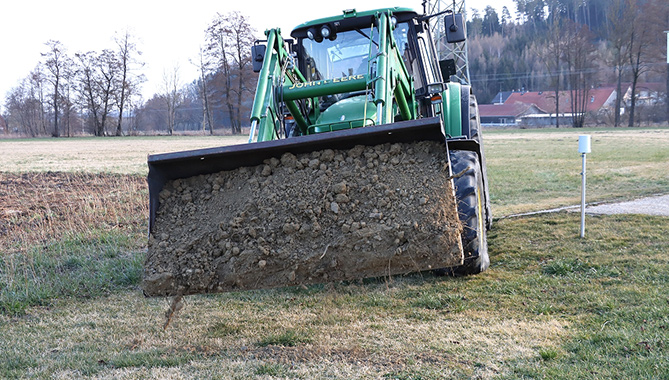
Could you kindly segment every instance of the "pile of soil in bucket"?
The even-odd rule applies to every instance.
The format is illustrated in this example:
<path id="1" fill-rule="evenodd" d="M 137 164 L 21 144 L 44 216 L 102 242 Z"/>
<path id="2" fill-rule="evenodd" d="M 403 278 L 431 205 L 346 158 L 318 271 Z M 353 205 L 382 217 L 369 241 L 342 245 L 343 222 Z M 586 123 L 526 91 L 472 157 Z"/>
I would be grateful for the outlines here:
<path id="1" fill-rule="evenodd" d="M 384 276 L 455 266 L 462 263 L 460 236 L 461 225 L 458 219 L 445 146 L 436 142 L 417 142 L 359 146 L 346 150 L 329 149 L 296 155 L 289 153 L 267 160 L 262 165 L 169 181 L 160 193 L 160 204 L 149 240 L 143 286 L 146 296 L 181 295 L 310 284 Z"/>

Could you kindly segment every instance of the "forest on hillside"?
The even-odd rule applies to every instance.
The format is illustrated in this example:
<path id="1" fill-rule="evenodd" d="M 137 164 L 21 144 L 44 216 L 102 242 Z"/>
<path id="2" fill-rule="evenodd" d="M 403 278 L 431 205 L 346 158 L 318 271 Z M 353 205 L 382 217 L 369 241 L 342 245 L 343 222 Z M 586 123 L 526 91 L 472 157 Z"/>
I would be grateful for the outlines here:
<path id="1" fill-rule="evenodd" d="M 505 6 L 499 14 L 491 5 L 482 10 L 474 10 L 467 24 L 469 68 L 472 87 L 481 103 L 492 103 L 495 95 L 503 91 L 554 91 L 557 98 L 562 91 L 571 91 L 572 102 L 584 103 L 587 89 L 602 86 L 615 86 L 620 96 L 622 84 L 629 84 L 636 95 L 640 83 L 662 83 L 665 96 L 664 104 L 658 104 L 657 121 L 667 121 L 669 117 L 669 105 L 665 98 L 669 84 L 669 66 L 667 62 L 667 38 L 664 31 L 669 30 L 669 3 L 664 0 L 514 0 L 516 9 L 513 13 Z M 634 125 L 635 97 L 631 97 L 630 109 L 626 116 L 625 125 Z M 621 125 L 620 115 L 616 115 L 615 126 Z M 621 99 L 616 99 L 616 109 L 621 109 Z M 573 110 L 578 113 L 580 104 L 574 104 Z"/>
<path id="2" fill-rule="evenodd" d="M 183 78 L 178 67 L 164 73 L 160 91 L 147 99 L 142 99 L 140 91 L 145 79 L 139 74 L 143 65 L 137 39 L 126 32 L 115 36 L 116 48 L 99 51 L 69 53 L 62 41 L 47 41 L 41 60 L 27 77 L 8 93 L 0 121 L 0 133 L 23 136 L 126 135 L 199 131 L 206 133 L 240 133 L 247 122 L 257 78 L 251 69 L 251 48 L 257 34 L 245 16 L 237 12 L 215 15 L 204 34 L 200 54 L 190 61 L 199 68 L 198 78 Z M 669 103 L 665 98 L 669 84 L 669 66 L 666 62 L 667 38 L 664 31 L 669 30 L 669 3 L 665 0 L 514 0 L 514 9 L 503 8 L 500 13 L 490 6 L 469 12 L 467 24 L 470 81 L 480 103 L 489 103 L 499 91 L 554 91 L 557 98 L 563 91 L 570 91 L 573 103 L 582 103 L 589 87 L 630 85 L 635 95 L 639 83 L 662 83 L 665 96 L 657 105 L 656 122 L 666 122 L 669 117 Z M 634 125 L 636 97 L 632 96 L 630 110 L 622 116 L 616 115 L 615 125 Z M 620 109 L 621 100 L 617 100 L 615 109 Z M 582 120 L 574 126 L 583 126 Z"/>

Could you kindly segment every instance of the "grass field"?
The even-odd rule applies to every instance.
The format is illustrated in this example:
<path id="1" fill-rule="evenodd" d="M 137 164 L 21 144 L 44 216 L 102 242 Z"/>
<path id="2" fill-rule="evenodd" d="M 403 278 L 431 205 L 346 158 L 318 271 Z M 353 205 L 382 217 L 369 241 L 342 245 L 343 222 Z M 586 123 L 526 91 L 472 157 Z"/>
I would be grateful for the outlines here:
<path id="1" fill-rule="evenodd" d="M 669 378 L 669 218 L 633 215 L 588 217 L 586 239 L 578 238 L 579 214 L 563 213 L 497 220 L 489 236 L 492 267 L 481 275 L 462 278 L 439 278 L 427 273 L 401 277 L 295 288 L 187 297 L 183 308 L 166 331 L 162 329 L 169 299 L 144 299 L 138 287 L 145 247 L 147 191 L 144 182 L 146 153 L 219 145 L 223 138 L 192 138 L 46 140 L 0 141 L 0 200 L 0 378 L 243 379 L 418 379 L 470 378 L 535 379 Z M 579 203 L 580 155 L 576 152 L 579 133 L 593 134 L 593 152 L 588 157 L 589 201 L 634 198 L 641 195 L 669 192 L 669 129 L 551 130 L 494 131 L 484 135 L 495 216 Z M 105 174 L 21 174 L 51 170 L 80 171 Z"/>
<path id="2" fill-rule="evenodd" d="M 647 130 L 629 129 L 612 130 L 608 129 L 563 130 L 547 129 L 543 130 L 513 130 L 488 133 L 484 137 L 490 181 L 490 189 L 494 211 L 497 216 L 569 205 L 580 204 L 581 168 L 581 157 L 578 151 L 578 134 L 588 134 L 592 135 L 592 153 L 587 155 L 587 202 L 606 201 L 634 198 L 649 195 L 669 192 L 669 129 L 651 129 Z"/>
<path id="3" fill-rule="evenodd" d="M 53 171 L 126 174 L 146 175 L 148 171 L 146 164 L 146 159 L 148 154 L 171 152 L 177 150 L 188 150 L 244 143 L 248 141 L 248 137 L 238 136 L 162 136 L 158 137 L 88 138 L 56 139 L 42 138 L 38 139 L 0 140 L 0 152 L 4 153 L 0 164 L 0 172 L 38 172 Z"/>

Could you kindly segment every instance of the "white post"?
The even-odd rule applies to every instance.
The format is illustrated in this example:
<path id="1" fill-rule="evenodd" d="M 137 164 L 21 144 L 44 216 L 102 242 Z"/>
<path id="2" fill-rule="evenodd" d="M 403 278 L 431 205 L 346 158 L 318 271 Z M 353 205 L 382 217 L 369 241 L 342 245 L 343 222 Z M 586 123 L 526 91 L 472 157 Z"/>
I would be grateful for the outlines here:
<path id="1" fill-rule="evenodd" d="M 584 239 L 585 233 L 585 213 L 586 201 L 585 203 L 586 195 L 586 153 L 582 153 L 582 181 L 581 188 L 582 186 L 581 197 L 581 214 L 580 237 Z"/>
<path id="2" fill-rule="evenodd" d="M 591 152 L 591 142 L 590 135 L 580 135 L 579 138 L 579 152 L 582 156 L 582 168 L 581 203 L 581 214 L 580 237 L 584 239 L 585 233 L 585 213 L 586 201 L 585 203 L 586 195 L 586 154 Z"/>

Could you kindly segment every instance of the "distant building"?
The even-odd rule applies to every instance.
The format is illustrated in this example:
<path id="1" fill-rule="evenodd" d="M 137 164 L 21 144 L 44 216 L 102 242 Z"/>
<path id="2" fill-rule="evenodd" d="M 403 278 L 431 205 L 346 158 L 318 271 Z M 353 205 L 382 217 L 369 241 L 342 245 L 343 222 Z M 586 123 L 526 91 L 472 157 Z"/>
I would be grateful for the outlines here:
<path id="1" fill-rule="evenodd" d="M 529 126 L 538 127 L 555 125 L 557 116 L 561 125 L 567 126 L 572 123 L 572 114 L 571 95 L 569 91 L 559 91 L 559 106 L 556 108 L 556 97 L 554 91 L 541 91 L 537 92 L 523 91 L 514 91 L 512 92 L 499 92 L 493 99 L 491 104 L 480 104 L 480 116 L 482 124 L 490 126 Z M 587 124 L 611 123 L 616 112 L 623 115 L 631 105 L 631 83 L 624 83 L 621 88 L 623 93 L 621 105 L 621 109 L 615 110 L 616 90 L 616 85 L 607 85 L 589 89 L 587 94 L 586 103 Z M 666 87 L 665 83 L 638 83 L 636 90 L 636 104 L 640 112 L 636 115 L 641 115 L 644 108 L 648 110 L 664 102 Z M 650 116 L 645 117 L 649 120 L 653 118 Z"/>
<path id="2" fill-rule="evenodd" d="M 480 111 L 481 123 L 489 125 L 512 126 L 516 125 L 527 126 L 548 126 L 556 124 L 556 97 L 554 91 L 542 91 L 536 92 L 524 91 L 507 93 L 501 92 L 494 97 L 493 104 L 480 104 Z M 588 90 L 586 112 L 594 114 L 614 108 L 616 92 L 614 87 L 602 87 Z M 560 120 L 560 125 L 565 125 L 571 122 L 571 114 L 570 91 L 559 91 L 559 107 L 557 107 L 557 116 Z M 497 99 L 504 99 L 503 103 L 498 103 Z"/>
<path id="3" fill-rule="evenodd" d="M 543 112 L 535 104 L 515 103 L 506 104 L 502 103 L 496 103 L 494 104 L 479 104 L 479 114 L 482 124 L 497 125 L 518 125 L 524 115 L 533 114 Z"/>
<path id="4" fill-rule="evenodd" d="M 638 83 L 636 89 L 636 105 L 641 106 L 651 106 L 663 103 L 665 84 L 661 83 Z M 631 84 L 629 84 L 626 91 L 624 92 L 623 99 L 626 106 L 631 106 Z"/>
<path id="5" fill-rule="evenodd" d="M 513 92 L 514 91 L 501 91 L 497 93 L 497 94 L 492 100 L 492 104 L 503 104 Z"/>

